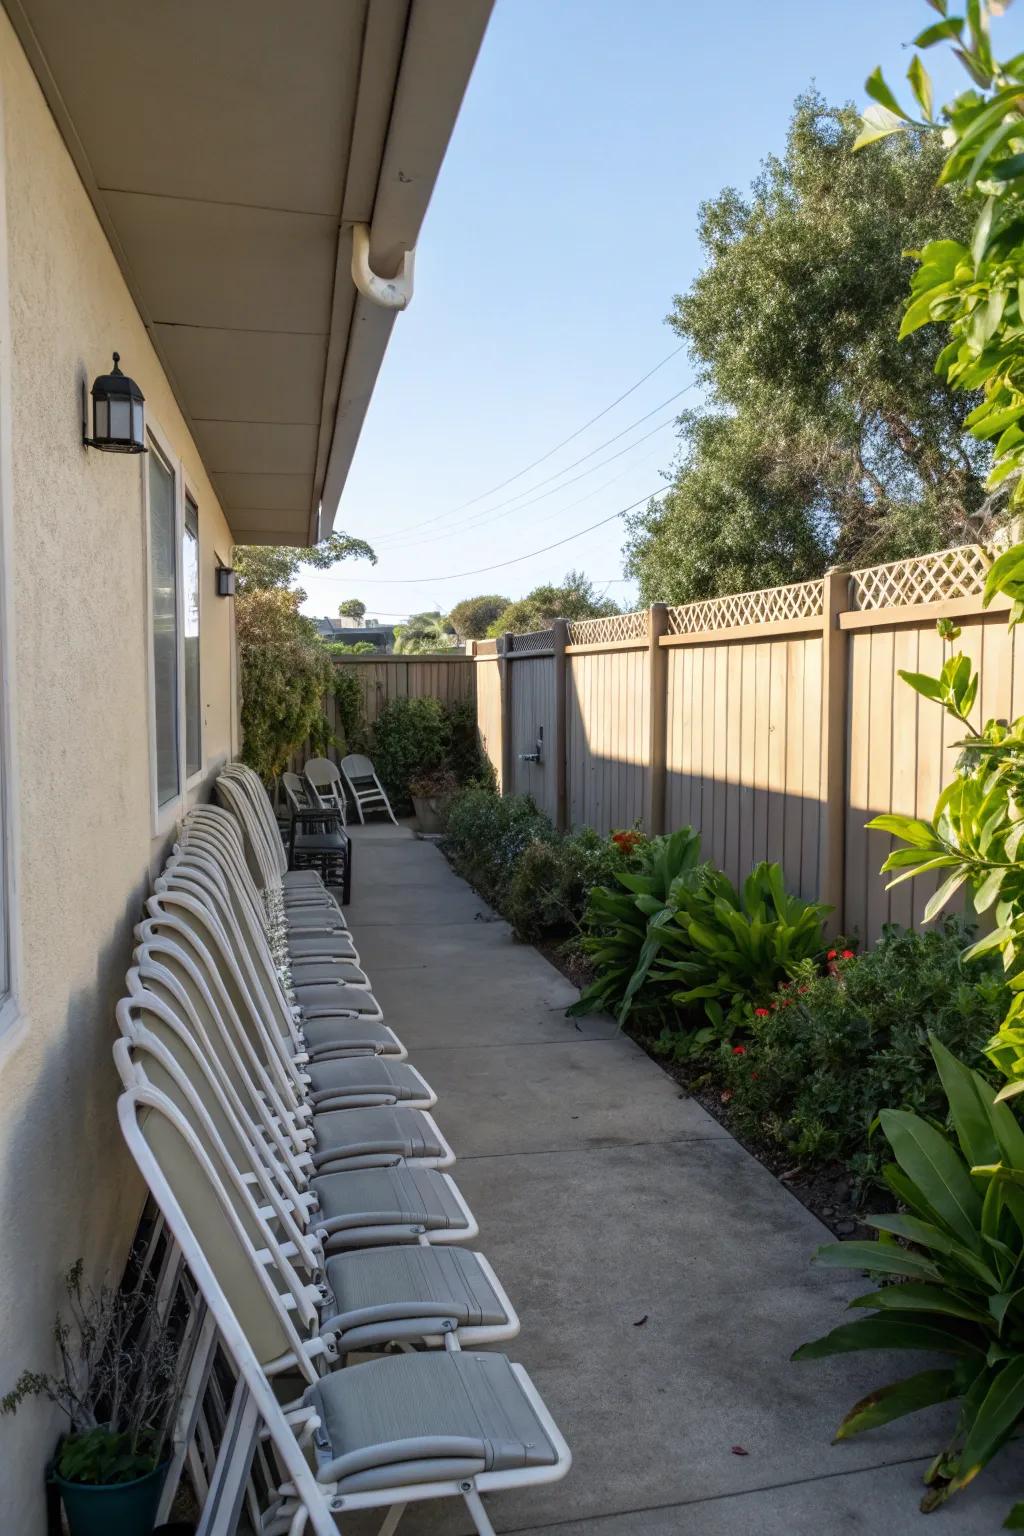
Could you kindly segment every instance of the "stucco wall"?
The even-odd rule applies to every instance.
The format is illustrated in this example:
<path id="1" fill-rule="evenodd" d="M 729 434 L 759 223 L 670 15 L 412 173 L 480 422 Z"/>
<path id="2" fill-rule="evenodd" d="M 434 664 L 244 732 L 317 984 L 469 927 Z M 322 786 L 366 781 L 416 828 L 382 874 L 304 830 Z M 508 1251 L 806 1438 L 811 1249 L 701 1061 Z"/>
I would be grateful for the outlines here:
<path id="1" fill-rule="evenodd" d="M 82 450 L 80 382 L 106 369 L 115 346 L 147 398 L 147 411 L 179 453 L 199 502 L 202 559 L 201 662 L 206 767 L 212 770 L 233 748 L 230 648 L 233 603 L 215 598 L 215 555 L 229 560 L 232 538 L 114 259 L 8 20 L 0 11 L 0 85 L 5 163 L 10 342 L 9 570 L 18 900 L 12 921 L 18 946 L 20 1018 L 0 1037 L 0 1393 L 24 1366 L 46 1368 L 51 1362 L 48 1335 L 63 1269 L 82 1254 L 94 1272 L 120 1273 L 143 1196 L 121 1144 L 114 1111 L 118 1085 L 110 1057 L 114 1014 L 150 869 L 162 849 L 151 838 L 143 477 L 145 460 Z M 43 1410 L 29 1407 L 0 1424 L 0 1523 L 5 1531 L 32 1536 L 43 1530 L 42 1463 L 57 1422 Z"/>

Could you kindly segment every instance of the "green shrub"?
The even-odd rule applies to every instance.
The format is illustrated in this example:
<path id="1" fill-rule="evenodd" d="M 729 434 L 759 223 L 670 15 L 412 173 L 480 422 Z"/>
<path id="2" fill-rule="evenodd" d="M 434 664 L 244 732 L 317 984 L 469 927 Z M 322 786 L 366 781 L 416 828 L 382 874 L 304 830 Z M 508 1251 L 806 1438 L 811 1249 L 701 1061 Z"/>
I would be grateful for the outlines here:
<path id="1" fill-rule="evenodd" d="M 1024 1410 L 1024 1297 L 1020 1288 L 1024 1225 L 1024 1131 L 1007 1105 L 996 1101 L 993 1087 L 933 1040 L 934 1061 L 949 1108 L 950 1135 L 913 1113 L 885 1108 L 880 1124 L 896 1161 L 886 1168 L 886 1181 L 906 1213 L 868 1217 L 868 1224 L 880 1232 L 878 1240 L 827 1244 L 815 1255 L 818 1265 L 871 1272 L 887 1282 L 850 1302 L 856 1317 L 794 1352 L 794 1360 L 814 1360 L 857 1351 L 906 1350 L 948 1357 L 946 1362 L 877 1389 L 856 1403 L 840 1424 L 835 1439 L 846 1439 L 936 1403 L 959 1402 L 952 1434 L 927 1469 L 921 1510 L 928 1513 L 969 1484 L 1012 1437 Z M 1022 1529 L 1024 1504 L 1016 1505 L 1004 1528 Z"/>
<path id="2" fill-rule="evenodd" d="M 833 974 L 801 978 L 778 994 L 769 1006 L 748 1010 L 749 1038 L 737 1047 L 723 1047 L 723 1069 L 734 1125 L 750 1141 L 808 1164 L 842 1161 L 861 1177 L 878 1172 L 885 1151 L 871 1130 L 882 1107 L 900 1107 L 933 1119 L 944 1116 L 944 1098 L 929 1049 L 928 1032 L 974 1068 L 985 1068 L 984 1047 L 1004 1014 L 1010 996 L 998 960 L 988 956 L 964 963 L 960 955 L 969 935 L 960 921 L 951 919 L 940 929 L 918 933 L 889 926 L 877 946 L 862 955 L 838 959 Z"/>
<path id="3" fill-rule="evenodd" d="M 397 811 L 410 811 L 410 781 L 441 773 L 452 773 L 459 784 L 485 778 L 492 771 L 480 748 L 474 704 L 470 701 L 459 701 L 449 705 L 431 697 L 390 699 L 381 711 L 373 728 L 372 752 L 377 770 Z"/>
<path id="4" fill-rule="evenodd" d="M 455 868 L 494 906 L 503 910 L 515 866 L 526 848 L 533 842 L 556 839 L 556 832 L 529 796 L 502 797 L 486 784 L 469 785 L 454 798 L 449 809 L 444 848 Z"/>
<path id="5" fill-rule="evenodd" d="M 475 699 L 453 701 L 447 708 L 451 732 L 448 765 L 460 785 L 479 781 L 496 789 L 496 779 L 493 767 L 482 750 L 478 725 Z"/>
<path id="6" fill-rule="evenodd" d="M 700 838 L 689 826 L 665 838 L 652 839 L 638 854 L 638 870 L 616 874 L 617 886 L 594 889 L 588 902 L 587 921 L 596 932 L 583 943 L 599 974 L 571 1011 L 578 1014 L 601 1008 L 613 1009 L 621 1025 L 634 1010 L 662 1020 L 680 1009 L 700 1011 L 712 1030 L 726 1031 L 735 1011 L 769 996 L 778 982 L 825 948 L 821 919 L 827 909 L 786 893 L 779 865 L 759 863 L 738 892 L 721 872 L 699 862 Z"/>
<path id="7" fill-rule="evenodd" d="M 609 883 L 625 865 L 622 853 L 611 839 L 603 838 L 592 829 L 587 828 L 561 837 L 540 836 L 526 845 L 513 868 L 507 886 L 503 911 L 519 937 L 527 941 L 565 937 L 579 931 L 591 887 Z"/>

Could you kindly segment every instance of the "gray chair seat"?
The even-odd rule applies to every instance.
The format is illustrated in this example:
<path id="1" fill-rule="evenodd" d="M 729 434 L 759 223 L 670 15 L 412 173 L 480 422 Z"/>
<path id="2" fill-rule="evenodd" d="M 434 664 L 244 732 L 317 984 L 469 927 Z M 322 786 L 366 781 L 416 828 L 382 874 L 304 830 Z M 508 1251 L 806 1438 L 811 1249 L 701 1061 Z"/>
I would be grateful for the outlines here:
<path id="1" fill-rule="evenodd" d="M 345 932 L 345 922 L 336 906 L 333 902 L 328 905 L 303 905 L 286 909 L 287 928 L 290 935 L 293 931 L 297 934 L 310 930 L 325 930 L 333 932 Z"/>
<path id="2" fill-rule="evenodd" d="M 311 1058 L 315 1059 L 335 1049 L 362 1049 L 371 1054 L 378 1052 L 387 1056 L 401 1055 L 401 1050 L 392 1032 L 380 1021 L 374 1018 L 348 1018 L 328 1015 L 302 1021 L 302 1034 Z M 352 993 L 354 999 L 368 994 Z"/>
<path id="3" fill-rule="evenodd" d="M 357 1251 L 327 1259 L 326 1277 L 334 1298 L 325 1311 L 321 1326 L 335 1333 L 342 1353 L 379 1347 L 403 1339 L 420 1339 L 459 1327 L 501 1326 L 510 1322 L 508 1313 L 475 1253 L 455 1248 L 422 1245 Z"/>
<path id="4" fill-rule="evenodd" d="M 344 958 L 354 956 L 355 946 L 350 935 L 343 931 L 326 934 L 308 934 L 294 933 L 288 935 L 288 949 L 292 961 L 330 957 Z"/>
<path id="5" fill-rule="evenodd" d="M 324 988 L 336 988 L 341 982 L 348 986 L 370 986 L 370 977 L 351 960 L 333 959 L 329 956 L 306 960 L 293 960 L 289 968 L 292 973 L 292 988 L 300 1004 L 308 992 L 313 1003 L 324 1001 Z M 327 995 L 327 1000 L 334 1004 L 338 999 L 338 992 Z"/>
<path id="6" fill-rule="evenodd" d="M 450 1234 L 452 1240 L 469 1235 L 473 1229 L 448 1177 L 435 1170 L 403 1166 L 320 1174 L 310 1182 L 319 1202 L 319 1212 L 312 1218 L 314 1227 L 327 1233 L 326 1247 L 329 1252 L 345 1247 L 368 1247 L 383 1244 L 416 1244 L 423 1233 Z"/>
<path id="7" fill-rule="evenodd" d="M 296 988 L 297 1001 L 301 1006 L 304 1018 L 314 1019 L 334 1013 L 343 1013 L 350 1009 L 358 1010 L 362 1007 L 373 1013 L 377 1012 L 377 1006 L 370 993 L 363 988 L 340 989 L 337 984 L 308 984 Z"/>
<path id="8" fill-rule="evenodd" d="M 318 872 L 311 870 L 287 871 L 282 878 L 282 888 L 285 893 L 302 890 L 324 890 L 322 879 Z"/>
<path id="9" fill-rule="evenodd" d="M 316 1434 L 318 1479 L 349 1492 L 382 1488 L 400 1488 L 403 1483 L 470 1478 L 481 1473 L 555 1465 L 558 1457 L 507 1358 L 496 1353 L 433 1353 L 404 1354 L 359 1365 L 325 1377 L 305 1391 L 304 1402 L 315 1407 L 323 1426 Z"/>
<path id="10" fill-rule="evenodd" d="M 310 1102 L 317 1107 L 330 1100 L 386 1095 L 400 1102 L 424 1097 L 424 1083 L 418 1073 L 405 1062 L 390 1061 L 381 1056 L 364 1056 L 312 1062 L 308 1068 Z"/>
<path id="11" fill-rule="evenodd" d="M 314 1113 L 312 1121 L 315 1139 L 311 1154 L 314 1168 L 321 1169 L 349 1158 L 402 1159 L 409 1160 L 442 1158 L 448 1153 L 424 1111 L 401 1106 L 375 1106 L 366 1108 L 335 1109 Z"/>

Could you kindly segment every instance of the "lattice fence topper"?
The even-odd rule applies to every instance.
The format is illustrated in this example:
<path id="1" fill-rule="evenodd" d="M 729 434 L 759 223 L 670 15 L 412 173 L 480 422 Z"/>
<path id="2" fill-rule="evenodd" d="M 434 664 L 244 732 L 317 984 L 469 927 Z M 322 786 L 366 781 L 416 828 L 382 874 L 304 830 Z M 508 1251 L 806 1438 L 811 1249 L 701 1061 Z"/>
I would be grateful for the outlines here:
<path id="1" fill-rule="evenodd" d="M 511 653 L 515 655 L 526 654 L 549 651 L 553 648 L 554 638 L 554 631 L 549 629 L 539 631 L 511 635 Z"/>
<path id="2" fill-rule="evenodd" d="M 648 631 L 648 615 L 646 609 L 640 611 L 587 620 L 571 621 L 568 626 L 569 643 L 575 645 L 646 639 Z"/>
<path id="3" fill-rule="evenodd" d="M 719 597 L 668 609 L 668 629 L 670 634 L 685 634 L 756 625 L 775 621 L 819 617 L 823 611 L 823 581 L 817 580 L 792 585 Z"/>
<path id="4" fill-rule="evenodd" d="M 987 547 L 977 544 L 968 544 L 917 557 L 850 572 L 850 605 L 859 610 L 873 610 L 893 606 L 909 606 L 981 594 L 992 559 Z"/>

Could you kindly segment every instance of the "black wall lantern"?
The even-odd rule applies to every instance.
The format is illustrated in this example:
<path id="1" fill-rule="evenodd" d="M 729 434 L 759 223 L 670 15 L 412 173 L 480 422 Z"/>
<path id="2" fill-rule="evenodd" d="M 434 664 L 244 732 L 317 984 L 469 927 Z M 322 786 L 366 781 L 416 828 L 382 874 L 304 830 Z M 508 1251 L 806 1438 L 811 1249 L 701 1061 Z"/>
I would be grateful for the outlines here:
<path id="1" fill-rule="evenodd" d="M 107 452 L 136 454 L 146 452 L 144 422 L 144 396 L 135 381 L 123 374 L 119 367 L 120 355 L 114 351 L 112 373 L 96 378 L 91 391 L 93 406 L 93 436 L 87 436 L 87 413 L 83 397 L 83 444 Z"/>
<path id="2" fill-rule="evenodd" d="M 234 569 L 218 565 L 216 573 L 217 581 L 217 594 L 221 597 L 235 596 L 236 586 L 236 573 Z"/>

